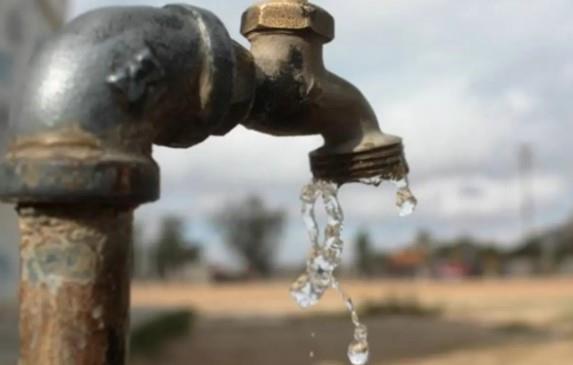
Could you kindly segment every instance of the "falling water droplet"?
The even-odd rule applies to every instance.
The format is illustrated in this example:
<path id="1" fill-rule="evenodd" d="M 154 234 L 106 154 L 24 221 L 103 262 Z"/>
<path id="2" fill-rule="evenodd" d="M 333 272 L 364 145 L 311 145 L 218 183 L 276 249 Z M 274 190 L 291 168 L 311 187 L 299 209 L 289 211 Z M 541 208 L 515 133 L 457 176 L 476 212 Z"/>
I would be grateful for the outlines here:
<path id="1" fill-rule="evenodd" d="M 311 183 L 304 186 L 301 193 L 302 209 L 302 214 L 309 238 L 311 242 L 314 247 L 318 246 L 319 235 L 319 231 L 314 212 L 314 209 L 316 201 L 320 195 L 320 191 L 315 183 Z"/>
<path id="2" fill-rule="evenodd" d="M 341 262 L 344 243 L 341 237 L 344 224 L 344 214 L 338 199 L 338 185 L 329 181 L 316 180 L 304 186 L 301 193 L 302 211 L 303 218 L 312 247 L 311 252 L 307 260 L 306 271 L 295 280 L 291 287 L 291 295 L 300 307 L 305 309 L 316 305 L 329 288 L 335 289 L 340 295 L 348 309 L 355 327 L 353 340 L 348 347 L 348 357 L 353 365 L 364 365 L 368 362 L 369 356 L 368 335 L 366 326 L 361 323 L 355 307 L 351 299 L 340 286 L 334 275 Z M 395 181 L 398 190 L 396 203 L 400 211 L 400 216 L 406 216 L 414 212 L 417 204 L 417 200 L 410 190 L 407 178 Z M 327 218 L 327 223 L 324 229 L 324 236 L 322 242 L 315 214 L 316 203 L 319 198 L 322 199 Z M 365 184 L 379 186 L 385 179 L 381 176 L 360 180 Z M 314 357 L 314 352 L 310 351 L 310 358 Z"/>
<path id="3" fill-rule="evenodd" d="M 382 184 L 382 183 L 384 179 L 380 176 L 375 176 L 377 177 L 364 178 L 359 180 L 361 184 L 376 186 L 376 187 Z"/>
<path id="4" fill-rule="evenodd" d="M 348 357 L 353 365 L 363 365 L 367 363 L 369 358 L 368 333 L 367 328 L 363 325 L 356 325 L 354 333 L 354 340 L 350 344 L 348 348 Z"/>
<path id="5" fill-rule="evenodd" d="M 394 182 L 397 188 L 396 199 L 396 204 L 399 210 L 399 215 L 403 217 L 411 215 L 415 211 L 417 204 L 417 200 L 411 191 L 409 185 L 408 178 L 404 178 Z"/>
<path id="6" fill-rule="evenodd" d="M 358 340 L 354 339 L 349 345 L 347 354 L 350 361 L 353 365 L 363 365 L 367 364 L 369 357 L 369 349 L 367 341 Z"/>

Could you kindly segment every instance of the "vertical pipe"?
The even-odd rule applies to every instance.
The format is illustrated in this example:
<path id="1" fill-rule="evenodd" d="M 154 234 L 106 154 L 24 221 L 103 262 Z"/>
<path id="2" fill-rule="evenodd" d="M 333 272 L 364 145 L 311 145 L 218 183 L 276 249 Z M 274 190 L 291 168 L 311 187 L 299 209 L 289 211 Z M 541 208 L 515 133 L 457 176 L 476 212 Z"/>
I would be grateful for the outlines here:
<path id="1" fill-rule="evenodd" d="M 20 365 L 125 365 L 127 356 L 127 338 L 129 319 L 129 300 L 133 210 L 96 206 L 62 206 L 50 206 L 18 207 L 21 235 L 20 339 L 21 343 Z"/>

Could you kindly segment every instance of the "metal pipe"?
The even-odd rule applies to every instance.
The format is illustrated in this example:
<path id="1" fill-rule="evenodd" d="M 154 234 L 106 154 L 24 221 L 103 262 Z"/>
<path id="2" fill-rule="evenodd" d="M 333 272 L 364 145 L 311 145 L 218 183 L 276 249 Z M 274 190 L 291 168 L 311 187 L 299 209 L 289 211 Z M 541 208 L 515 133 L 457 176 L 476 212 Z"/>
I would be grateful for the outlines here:
<path id="1" fill-rule="evenodd" d="M 18 209 L 21 235 L 20 340 L 20 365 L 122 365 L 127 362 L 126 341 L 129 325 L 129 289 L 133 210 L 89 205 L 74 206 L 22 206 Z"/>

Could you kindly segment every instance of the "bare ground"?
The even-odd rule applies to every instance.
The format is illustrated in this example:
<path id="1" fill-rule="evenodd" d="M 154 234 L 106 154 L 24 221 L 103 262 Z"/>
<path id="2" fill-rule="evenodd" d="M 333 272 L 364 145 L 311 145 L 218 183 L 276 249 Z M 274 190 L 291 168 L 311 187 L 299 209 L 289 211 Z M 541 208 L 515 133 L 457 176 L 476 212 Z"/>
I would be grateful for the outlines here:
<path id="1" fill-rule="evenodd" d="M 447 283 L 425 282 L 353 282 L 344 284 L 358 304 L 400 297 L 414 298 L 424 305 L 439 306 L 445 310 L 441 318 L 400 317 L 374 317 L 366 320 L 369 327 L 373 364 L 402 365 L 573 365 L 573 279 L 548 280 L 486 281 Z M 170 364 L 174 365 L 185 364 L 249 365 L 264 364 L 282 365 L 301 364 L 324 365 L 346 364 L 344 353 L 351 336 L 352 328 L 348 319 L 335 315 L 313 319 L 315 314 L 341 313 L 342 304 L 336 295 L 328 295 L 320 306 L 309 315 L 302 316 L 287 294 L 288 283 L 271 283 L 221 287 L 173 285 L 167 287 L 150 285 L 134 287 L 134 306 L 172 308 L 193 307 L 203 314 L 192 335 L 169 346 L 155 359 L 133 359 L 133 365 Z"/>

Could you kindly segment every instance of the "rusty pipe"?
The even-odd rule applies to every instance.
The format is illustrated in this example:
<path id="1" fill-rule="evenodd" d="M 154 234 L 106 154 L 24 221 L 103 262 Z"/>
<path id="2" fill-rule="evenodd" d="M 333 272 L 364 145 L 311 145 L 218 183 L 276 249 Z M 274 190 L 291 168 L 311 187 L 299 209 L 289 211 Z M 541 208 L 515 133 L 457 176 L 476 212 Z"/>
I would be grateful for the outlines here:
<path id="1" fill-rule="evenodd" d="M 273 135 L 286 136 L 321 134 L 325 145 L 310 154 L 311 166 L 314 177 L 344 183 L 379 176 L 389 179 L 399 179 L 407 173 L 408 168 L 404 157 L 401 139 L 381 132 L 375 113 L 363 94 L 352 84 L 326 69 L 323 58 L 323 45 L 334 39 L 334 19 L 327 11 L 304 0 L 272 0 L 255 5 L 244 12 L 241 31 L 251 43 L 251 50 L 257 69 L 257 84 L 254 107 L 244 124 L 249 128 Z"/>
<path id="2" fill-rule="evenodd" d="M 22 239 L 21 250 L 20 320 L 20 365 L 103 365 L 125 365 L 127 357 L 126 341 L 129 325 L 129 295 L 132 210 L 109 207 L 84 205 L 22 207 L 18 209 Z"/>
<path id="3" fill-rule="evenodd" d="M 20 301 L 20 365 L 124 365 L 127 360 L 127 346 L 132 212 L 138 205 L 155 200 L 159 195 L 159 170 L 151 155 L 152 144 L 188 148 L 213 135 L 223 135 L 248 116 L 254 97 L 254 65 L 248 51 L 232 41 L 221 22 L 211 13 L 191 6 L 170 5 L 162 8 L 142 7 L 115 7 L 96 10 L 79 17 L 66 26 L 36 52 L 11 122 L 13 134 L 5 158 L 0 164 L 0 199 L 18 205 L 22 235 Z"/>

